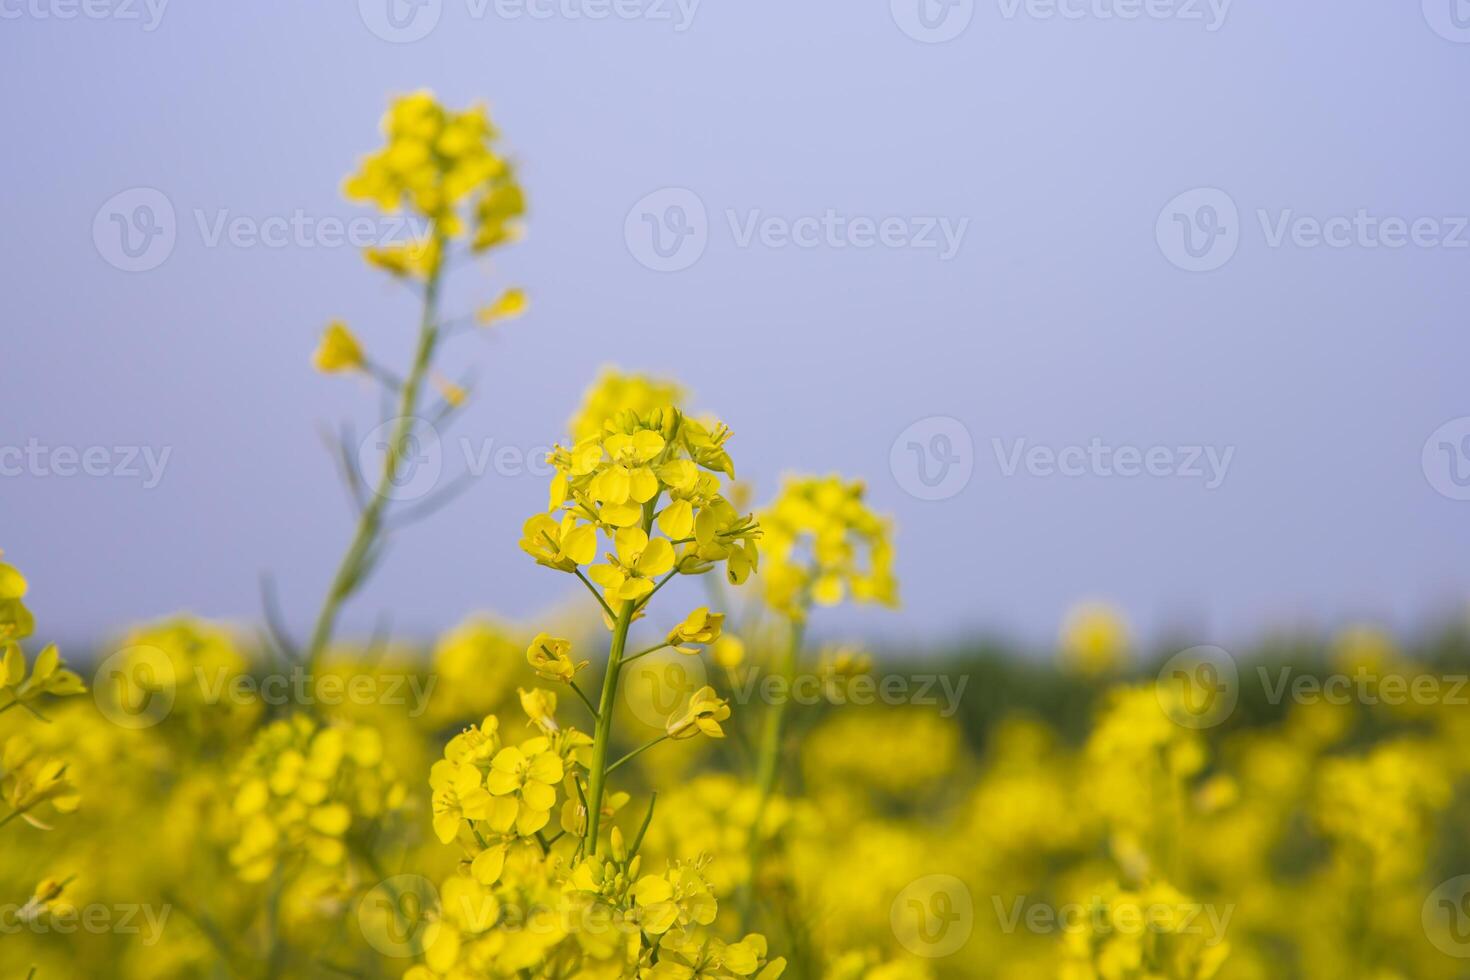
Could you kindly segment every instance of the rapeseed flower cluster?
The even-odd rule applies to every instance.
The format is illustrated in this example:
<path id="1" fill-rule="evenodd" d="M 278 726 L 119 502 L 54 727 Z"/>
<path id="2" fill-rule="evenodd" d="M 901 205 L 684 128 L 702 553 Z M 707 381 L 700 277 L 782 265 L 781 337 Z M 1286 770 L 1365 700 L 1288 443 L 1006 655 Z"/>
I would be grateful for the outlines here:
<path id="1" fill-rule="evenodd" d="M 854 601 L 897 605 L 897 584 L 894 574 L 890 523 L 869 509 L 864 502 L 865 486 L 859 481 L 847 481 L 837 476 L 792 478 L 776 499 L 760 516 L 766 535 L 768 566 L 762 578 L 766 601 L 777 611 L 794 618 L 802 618 L 811 605 L 834 606 L 850 596 Z"/>

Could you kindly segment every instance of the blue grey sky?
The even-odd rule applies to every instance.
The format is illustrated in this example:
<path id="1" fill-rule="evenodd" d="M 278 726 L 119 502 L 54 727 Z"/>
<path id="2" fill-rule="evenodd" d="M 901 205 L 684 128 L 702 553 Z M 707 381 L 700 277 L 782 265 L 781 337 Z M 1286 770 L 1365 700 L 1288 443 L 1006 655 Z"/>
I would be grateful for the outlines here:
<path id="1" fill-rule="evenodd" d="M 534 304 L 524 319 L 446 350 L 445 372 L 477 371 L 477 400 L 441 446 L 445 482 L 488 449 L 527 453 L 556 439 L 582 390 L 605 362 L 676 376 L 736 431 L 731 452 L 762 498 L 788 470 L 837 471 L 867 479 L 874 504 L 897 520 L 903 610 L 823 615 L 819 630 L 929 643 L 979 630 L 1044 644 L 1072 601 L 1107 597 L 1149 638 L 1177 628 L 1198 642 L 1242 642 L 1276 628 L 1370 618 L 1404 629 L 1459 611 L 1470 592 L 1470 334 L 1465 316 L 1470 285 L 1470 4 L 1457 0 L 1371 4 L 1186 0 L 873 0 L 795 4 L 753 0 L 367 0 L 327 4 L 0 0 L 0 77 L 5 84 L 0 245 L 6 347 L 0 362 L 0 547 L 30 575 L 41 632 L 78 643 L 174 610 L 252 620 L 261 571 L 277 574 L 289 622 L 305 628 L 350 531 L 350 516 L 318 430 L 346 419 L 371 429 L 377 400 L 361 383 L 313 374 L 308 358 L 325 321 L 344 317 L 383 361 L 406 359 L 416 317 L 412 298 L 368 268 L 331 225 L 368 213 L 340 199 L 340 178 L 376 143 L 387 96 L 425 86 L 450 103 L 488 100 L 531 199 L 526 241 L 452 280 L 451 312 L 521 283 Z M 569 594 L 568 579 L 534 567 L 514 546 L 522 519 L 544 501 L 544 479 L 510 462 L 486 470 L 451 507 L 396 539 L 381 574 L 347 612 L 346 628 L 364 633 L 386 608 L 402 631 L 426 635 L 482 608 L 522 619 Z M 119 225 L 172 231 L 125 252 Z"/>

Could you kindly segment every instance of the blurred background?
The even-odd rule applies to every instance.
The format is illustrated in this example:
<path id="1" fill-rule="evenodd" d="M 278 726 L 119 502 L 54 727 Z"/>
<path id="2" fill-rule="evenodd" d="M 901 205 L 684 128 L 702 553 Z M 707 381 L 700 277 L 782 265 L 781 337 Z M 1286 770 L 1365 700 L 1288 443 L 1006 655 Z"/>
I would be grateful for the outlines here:
<path id="1" fill-rule="evenodd" d="M 0 542 L 34 583 L 33 609 L 55 639 L 90 643 L 121 624 L 185 609 L 210 617 L 257 619 L 261 573 L 276 573 L 286 621 L 303 631 L 350 533 L 350 512 L 319 433 L 346 420 L 364 434 L 376 423 L 376 394 L 364 384 L 313 374 L 309 355 L 325 322 L 342 317 L 386 363 L 403 363 L 413 336 L 415 299 L 364 265 L 347 230 L 384 242 L 404 232 L 341 199 L 340 180 L 377 142 L 388 95 L 428 86 L 452 106 L 486 98 L 531 198 L 527 238 L 480 272 L 456 274 L 446 310 L 469 309 L 511 283 L 529 290 L 529 314 L 448 348 L 446 363 L 474 370 L 474 403 L 436 450 L 444 485 L 468 470 L 475 478 L 452 505 L 402 539 L 346 619 L 347 632 L 366 633 L 393 596 L 396 630 L 424 637 L 483 607 L 522 620 L 566 595 L 560 577 L 527 574 L 515 543 L 523 517 L 543 505 L 546 479 L 524 461 L 562 435 L 568 410 L 604 363 L 675 376 L 736 431 L 732 451 L 759 504 L 791 469 L 858 475 L 897 524 L 901 613 L 838 612 L 819 629 L 928 646 L 980 631 L 1030 644 L 1050 642 L 1076 599 L 1109 599 L 1142 638 L 1232 644 L 1282 629 L 1367 618 L 1400 629 L 1459 616 L 1470 581 L 1470 470 L 1467 309 L 1470 15 L 1457 0 L 1347 8 L 1340 4 L 1029 2 L 726 3 L 719 0 L 396 0 L 238 7 L 134 0 L 0 2 L 0 121 L 8 135 L 0 223 L 7 355 L 0 359 Z"/>

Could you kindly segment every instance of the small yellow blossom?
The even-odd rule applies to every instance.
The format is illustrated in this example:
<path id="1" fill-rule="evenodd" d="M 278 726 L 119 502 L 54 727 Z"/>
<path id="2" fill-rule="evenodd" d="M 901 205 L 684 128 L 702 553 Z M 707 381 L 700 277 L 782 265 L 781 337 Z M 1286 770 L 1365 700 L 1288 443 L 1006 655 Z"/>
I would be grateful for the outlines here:
<path id="1" fill-rule="evenodd" d="M 727 701 L 719 698 L 712 687 L 705 686 L 693 693 L 688 704 L 683 710 L 670 716 L 666 725 L 666 731 L 669 737 L 677 740 L 690 738 L 702 733 L 713 738 L 724 738 L 724 732 L 719 722 L 727 719 L 732 715 Z"/>
<path id="2" fill-rule="evenodd" d="M 715 642 L 721 637 L 724 614 L 718 613 L 710 613 L 708 607 L 701 606 L 692 611 L 684 620 L 670 631 L 667 637 L 667 643 L 681 653 L 688 654 L 697 654 L 700 648 L 689 644 L 710 644 Z"/>
<path id="3" fill-rule="evenodd" d="M 546 680 L 570 682 L 578 671 L 588 666 L 588 661 L 575 662 L 571 657 L 572 644 L 570 640 L 550 636 L 544 633 L 538 633 L 527 649 L 527 660 L 538 676 Z"/>
<path id="4" fill-rule="evenodd" d="M 338 320 L 330 323 L 327 327 L 313 356 L 313 365 L 319 372 L 328 373 L 362 370 L 365 366 L 365 356 L 358 340 L 343 321 Z"/>

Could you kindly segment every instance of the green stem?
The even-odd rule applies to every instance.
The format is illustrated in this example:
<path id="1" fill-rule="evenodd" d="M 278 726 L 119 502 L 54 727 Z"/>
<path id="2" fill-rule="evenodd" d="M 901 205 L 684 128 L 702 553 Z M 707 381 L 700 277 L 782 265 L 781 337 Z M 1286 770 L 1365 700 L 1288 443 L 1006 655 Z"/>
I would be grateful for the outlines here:
<path id="1" fill-rule="evenodd" d="M 624 600 L 616 619 L 601 696 L 595 731 L 592 763 L 589 774 L 589 787 L 587 803 L 588 855 L 595 856 L 597 852 L 601 807 L 608 770 L 608 755 L 619 671 L 635 606 L 633 600 Z"/>
<path id="2" fill-rule="evenodd" d="M 588 709 L 596 720 L 600 718 L 600 713 L 587 696 L 575 682 L 569 680 L 568 683 L 571 688 L 578 696 Z"/>
<path id="3" fill-rule="evenodd" d="M 651 791 L 649 805 L 643 821 L 628 853 L 630 860 L 638 854 L 645 836 L 650 826 L 658 796 L 658 791 Z"/>
<path id="4" fill-rule="evenodd" d="M 615 620 L 607 667 L 597 714 L 592 763 L 589 773 L 589 784 L 587 805 L 587 856 L 595 856 L 597 852 L 602 801 L 609 769 L 608 762 L 617 687 L 629 630 L 641 603 L 634 600 L 624 600 L 620 605 Z M 651 530 L 658 499 L 657 495 L 644 504 L 641 526 L 645 534 Z"/>
<path id="5" fill-rule="evenodd" d="M 616 614 L 608 604 L 599 591 L 585 575 L 579 567 L 573 570 L 576 575 L 582 582 L 593 596 L 610 619 L 616 619 Z"/>
<path id="6" fill-rule="evenodd" d="M 637 748 L 628 753 L 611 764 L 606 770 L 609 774 L 625 763 L 631 760 L 654 746 L 666 741 L 671 737 L 667 734 L 664 734 Z"/>
<path id="7" fill-rule="evenodd" d="M 625 665 L 643 657 L 671 646 L 668 642 L 663 642 L 645 649 L 624 658 L 622 662 Z"/>
<path id="8" fill-rule="evenodd" d="M 13 820 L 21 816 L 38 804 L 32 803 L 16 809 L 0 820 L 0 827 L 7 825 Z"/>
<path id="9" fill-rule="evenodd" d="M 430 365 L 439 334 L 435 324 L 442 264 L 430 274 L 425 286 L 418 342 L 412 368 L 399 389 L 398 415 L 386 450 L 383 469 L 371 498 L 360 514 L 352 540 L 340 563 L 316 620 L 304 658 L 306 673 L 313 674 L 325 649 L 331 640 L 342 604 L 361 583 L 363 564 L 381 535 L 385 509 L 392 483 L 397 478 L 402 459 L 402 447 L 411 431 L 420 391 Z"/>

